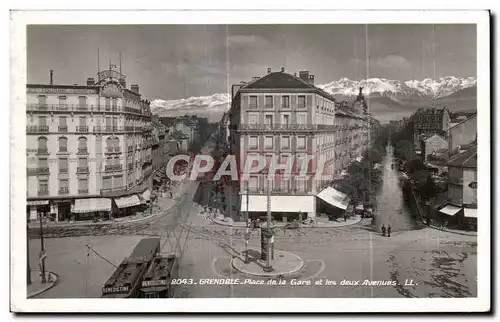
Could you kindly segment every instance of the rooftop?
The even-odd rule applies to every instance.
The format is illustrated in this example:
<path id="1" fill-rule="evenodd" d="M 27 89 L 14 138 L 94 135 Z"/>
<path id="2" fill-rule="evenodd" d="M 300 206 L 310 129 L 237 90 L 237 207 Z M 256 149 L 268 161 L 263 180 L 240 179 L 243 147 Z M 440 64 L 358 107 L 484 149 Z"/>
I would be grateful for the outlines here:
<path id="1" fill-rule="evenodd" d="M 476 145 L 461 153 L 453 155 L 450 159 L 450 161 L 446 164 L 449 166 L 461 167 L 470 168 L 477 168 L 477 145 Z"/>

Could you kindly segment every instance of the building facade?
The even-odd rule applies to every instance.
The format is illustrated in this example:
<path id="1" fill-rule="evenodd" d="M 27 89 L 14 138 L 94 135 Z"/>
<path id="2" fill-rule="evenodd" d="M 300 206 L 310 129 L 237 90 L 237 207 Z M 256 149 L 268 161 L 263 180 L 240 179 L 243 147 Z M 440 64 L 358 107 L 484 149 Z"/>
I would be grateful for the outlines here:
<path id="1" fill-rule="evenodd" d="M 422 137 L 428 137 L 434 134 L 439 134 L 446 137 L 448 129 L 450 126 L 450 114 L 447 108 L 444 107 L 440 109 L 432 108 L 422 108 L 417 111 L 411 118 L 413 122 L 413 143 L 418 146 Z"/>
<path id="2" fill-rule="evenodd" d="M 348 112 L 342 107 L 344 115 L 338 116 L 340 108 L 332 96 L 314 85 L 314 76 L 307 71 L 300 71 L 298 76 L 286 73 L 282 67 L 281 71 L 273 72 L 269 68 L 266 76 L 253 78 L 252 82 L 233 85 L 232 104 L 229 114 L 229 139 L 230 153 L 236 156 L 238 168 L 241 174 L 246 160 L 253 155 L 260 155 L 266 158 L 268 166 L 258 174 L 252 174 L 247 181 L 240 181 L 238 186 L 240 206 L 240 212 L 249 213 L 255 212 L 261 213 L 266 211 L 266 195 L 269 191 L 272 196 L 271 211 L 293 217 L 299 212 L 315 218 L 316 210 L 316 197 L 330 182 L 339 167 L 347 163 L 347 157 L 361 156 L 362 146 L 366 146 L 368 127 L 363 121 L 362 112 L 358 118 L 354 111 Z M 277 157 L 281 165 L 292 160 L 293 176 L 274 175 L 268 176 L 269 163 L 273 157 Z M 302 165 L 299 159 L 304 160 L 306 156 L 314 158 L 307 170 L 307 177 L 298 176 Z M 316 172 L 316 162 L 321 159 L 325 160 L 323 174 L 327 179 L 316 180 L 314 176 Z M 345 162 L 341 161 L 340 156 L 345 157 Z M 346 154 L 340 152 L 345 148 Z"/>
<path id="3" fill-rule="evenodd" d="M 470 117 L 464 120 L 449 128 L 448 133 L 448 139 L 449 145 L 448 149 L 450 152 L 450 154 L 460 146 L 464 145 L 469 144 L 477 139 L 477 114 L 475 114 Z"/>
<path id="4" fill-rule="evenodd" d="M 436 134 L 431 135 L 431 136 L 424 138 L 421 139 L 421 148 L 423 159 L 426 163 L 428 160 L 429 155 L 440 153 L 441 154 L 448 149 L 448 142 L 445 138 L 440 135 Z"/>
<path id="5" fill-rule="evenodd" d="M 113 69 L 99 72 L 97 80 L 88 77 L 86 85 L 55 85 L 52 81 L 52 70 L 50 84 L 28 84 L 26 117 L 27 123 L 27 185 L 28 217 L 35 220 L 40 213 L 52 215 L 56 221 L 60 220 L 81 219 L 101 212 L 108 213 L 112 211 L 112 201 L 136 190 L 139 194 L 148 188 L 148 178 L 152 170 L 151 139 L 151 114 L 148 101 L 141 98 L 138 85 L 132 85 L 130 89 L 126 88 L 126 77 Z"/>

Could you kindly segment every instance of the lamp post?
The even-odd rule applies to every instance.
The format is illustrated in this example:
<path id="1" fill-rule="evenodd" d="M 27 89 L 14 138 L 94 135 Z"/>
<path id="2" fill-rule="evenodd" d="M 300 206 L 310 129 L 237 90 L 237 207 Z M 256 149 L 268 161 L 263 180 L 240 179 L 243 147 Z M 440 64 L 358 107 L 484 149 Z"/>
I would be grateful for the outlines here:
<path id="1" fill-rule="evenodd" d="M 41 273 L 42 271 L 41 283 L 44 284 L 46 283 L 45 266 L 45 258 L 46 258 L 44 246 L 43 231 L 42 215 L 39 216 L 40 227 L 41 247 L 41 251 L 39 260 L 41 261 Z"/>
<path id="2" fill-rule="evenodd" d="M 263 268 L 264 272 L 269 272 L 273 271 L 273 267 L 271 265 L 271 243 L 273 234 L 271 229 L 271 218 L 272 220 L 271 211 L 271 205 L 270 184 L 271 178 L 272 177 L 268 176 L 267 181 L 267 225 L 265 238 L 266 242 L 266 266 Z"/>
<path id="3" fill-rule="evenodd" d="M 29 250 L 29 230 L 28 228 L 26 232 L 27 236 L 27 285 L 31 285 L 32 284 L 31 275 L 30 259 Z"/>

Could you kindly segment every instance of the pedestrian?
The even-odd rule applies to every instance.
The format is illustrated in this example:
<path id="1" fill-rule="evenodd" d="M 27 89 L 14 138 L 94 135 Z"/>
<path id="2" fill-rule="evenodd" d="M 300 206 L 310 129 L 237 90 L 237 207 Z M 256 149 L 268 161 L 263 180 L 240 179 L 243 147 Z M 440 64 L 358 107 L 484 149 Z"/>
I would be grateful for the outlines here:
<path id="1" fill-rule="evenodd" d="M 347 214 L 344 214 L 344 222 L 348 221 L 347 220 Z"/>
<path id="2" fill-rule="evenodd" d="M 381 229 L 383 237 L 384 236 L 385 238 L 386 234 L 386 229 L 385 225 L 382 225 Z"/>
<path id="3" fill-rule="evenodd" d="M 387 228 L 388 237 L 390 237 L 391 231 L 391 227 L 389 224 Z"/>

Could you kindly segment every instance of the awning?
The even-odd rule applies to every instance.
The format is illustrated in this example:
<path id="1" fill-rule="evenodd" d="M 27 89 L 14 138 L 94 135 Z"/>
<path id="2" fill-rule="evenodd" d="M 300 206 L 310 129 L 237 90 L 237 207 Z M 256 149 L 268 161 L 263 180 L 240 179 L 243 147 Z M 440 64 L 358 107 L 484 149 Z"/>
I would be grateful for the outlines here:
<path id="1" fill-rule="evenodd" d="M 49 203 L 49 201 L 47 200 L 30 200 L 32 201 L 27 201 L 27 205 L 29 206 L 44 205 L 48 205 Z"/>
<path id="2" fill-rule="evenodd" d="M 77 213 L 84 213 L 102 211 L 111 211 L 111 199 L 103 198 L 91 198 L 87 199 L 76 199 L 73 207 L 72 212 Z"/>
<path id="3" fill-rule="evenodd" d="M 339 208 L 343 210 L 346 210 L 349 203 L 347 196 L 343 193 L 331 187 L 327 187 L 316 196 L 333 206 Z"/>
<path id="4" fill-rule="evenodd" d="M 356 210 L 364 210 L 364 206 L 362 205 L 358 205 L 356 208 Z"/>
<path id="5" fill-rule="evenodd" d="M 477 218 L 477 209 L 469 208 L 464 208 L 464 216 L 470 218 Z"/>
<path id="6" fill-rule="evenodd" d="M 151 192 L 148 188 L 147 190 L 142 193 L 141 197 L 145 200 L 150 200 Z"/>
<path id="7" fill-rule="evenodd" d="M 116 204 L 118 208 L 124 208 L 140 205 L 141 203 L 138 196 L 136 195 L 131 195 L 129 196 L 120 198 L 116 198 L 115 201 Z"/>
<path id="8" fill-rule="evenodd" d="M 314 196 L 270 196 L 271 204 L 271 212 L 301 212 L 305 213 L 314 212 Z M 248 211 L 253 212 L 267 212 L 267 195 L 250 195 L 248 199 Z M 247 211 L 247 195 L 242 195 L 240 211 L 244 212 Z"/>
<path id="9" fill-rule="evenodd" d="M 452 216 L 453 216 L 461 210 L 462 208 L 451 205 L 446 205 L 446 206 L 439 210 L 439 212 Z"/>

